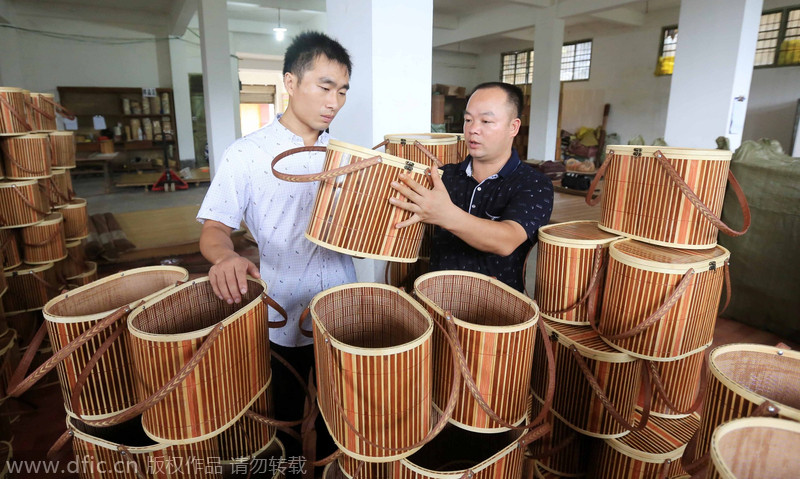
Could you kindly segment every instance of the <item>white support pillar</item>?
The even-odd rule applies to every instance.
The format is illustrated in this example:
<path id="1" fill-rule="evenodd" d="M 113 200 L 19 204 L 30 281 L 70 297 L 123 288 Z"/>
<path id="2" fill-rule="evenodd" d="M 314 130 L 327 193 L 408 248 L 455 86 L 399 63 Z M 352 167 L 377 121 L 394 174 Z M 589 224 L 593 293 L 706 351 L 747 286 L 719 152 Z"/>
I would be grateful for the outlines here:
<path id="1" fill-rule="evenodd" d="M 331 134 L 335 138 L 369 148 L 381 141 L 386 133 L 430 132 L 432 65 L 433 0 L 408 0 L 401 2 L 377 2 L 369 0 L 327 0 L 327 33 L 342 43 L 349 51 L 353 64 L 353 71 L 346 103 L 331 126 Z M 383 270 L 385 263 L 368 260 L 358 260 L 355 265 L 359 281 L 383 281 Z"/>
<path id="2" fill-rule="evenodd" d="M 213 176 L 225 150 L 236 138 L 236 120 L 234 106 L 239 85 L 232 82 L 233 77 L 230 54 L 226 3 L 216 0 L 199 0 L 198 8 L 201 37 L 201 46 L 206 122 L 209 150 L 210 171 Z"/>
<path id="3" fill-rule="evenodd" d="M 731 0 L 723 2 L 715 0 L 682 1 L 679 19 L 679 33 L 674 72 L 672 76 L 665 132 L 665 139 L 670 146 L 697 148 L 716 148 L 715 139 L 720 136 L 728 137 L 731 149 L 736 149 L 741 144 L 744 120 L 752 75 L 758 31 L 763 4 L 763 0 Z M 723 25 L 725 28 L 709 28 L 709 25 Z"/>
<path id="4" fill-rule="evenodd" d="M 558 127 L 561 60 L 561 53 L 564 40 L 564 20 L 553 15 L 553 9 L 549 9 L 548 15 L 537 18 L 534 35 L 534 66 L 532 83 L 528 147 L 528 159 L 540 161 L 554 161 L 556 148 L 560 134 Z"/>

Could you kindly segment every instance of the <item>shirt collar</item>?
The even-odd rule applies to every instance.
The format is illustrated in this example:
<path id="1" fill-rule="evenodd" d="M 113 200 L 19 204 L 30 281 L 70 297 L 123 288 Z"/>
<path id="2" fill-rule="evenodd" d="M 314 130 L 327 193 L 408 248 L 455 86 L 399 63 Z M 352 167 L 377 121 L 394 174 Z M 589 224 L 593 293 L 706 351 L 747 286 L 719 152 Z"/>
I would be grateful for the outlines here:
<path id="1" fill-rule="evenodd" d="M 492 176 L 508 177 L 521 163 L 520 158 L 516 149 L 512 147 L 511 155 L 505 164 L 497 174 Z M 468 176 L 472 176 L 472 158 L 469 154 L 464 161 L 459 164 L 459 169 Z"/>
<path id="2" fill-rule="evenodd" d="M 279 120 L 282 114 L 278 114 L 272 122 L 279 131 L 290 138 L 292 144 L 303 146 L 304 142 L 302 138 L 286 128 Z M 329 132 L 326 130 L 320 133 L 314 145 L 315 146 L 325 146 L 329 143 L 330 136 Z"/>

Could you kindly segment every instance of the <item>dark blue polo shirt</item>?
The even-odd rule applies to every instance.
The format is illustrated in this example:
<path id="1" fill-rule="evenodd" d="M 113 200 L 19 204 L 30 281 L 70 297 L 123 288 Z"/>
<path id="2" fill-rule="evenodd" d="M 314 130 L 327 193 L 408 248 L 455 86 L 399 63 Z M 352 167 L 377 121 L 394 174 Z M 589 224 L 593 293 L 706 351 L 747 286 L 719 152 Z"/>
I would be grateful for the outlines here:
<path id="1" fill-rule="evenodd" d="M 454 204 L 480 218 L 496 221 L 512 220 L 520 224 L 526 231 L 528 238 L 513 253 L 506 257 L 477 250 L 450 232 L 437 226 L 434 231 L 430 266 L 432 271 L 443 270 L 464 270 L 493 276 L 519 291 L 524 290 L 523 267 L 526 256 L 536 241 L 538 228 L 548 223 L 552 212 L 554 195 L 551 179 L 521 161 L 515 148 L 509 159 L 500 171 L 479 184 L 472 176 L 472 157 L 468 155 L 462 163 L 445 165 L 441 170 L 442 179 Z"/>

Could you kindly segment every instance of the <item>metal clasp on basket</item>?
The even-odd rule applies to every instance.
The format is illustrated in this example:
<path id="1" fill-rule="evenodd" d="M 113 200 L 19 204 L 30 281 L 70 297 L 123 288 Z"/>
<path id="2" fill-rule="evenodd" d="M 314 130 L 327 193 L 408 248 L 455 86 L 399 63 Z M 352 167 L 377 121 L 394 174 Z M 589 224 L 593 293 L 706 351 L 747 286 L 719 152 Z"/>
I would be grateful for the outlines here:
<path id="1" fill-rule="evenodd" d="M 633 148 L 633 156 L 636 157 L 641 157 L 642 155 L 642 148 Z"/>
<path id="2" fill-rule="evenodd" d="M 714 271 L 716 268 L 716 261 L 710 261 L 709 264 L 709 271 Z"/>
<path id="3" fill-rule="evenodd" d="M 406 161 L 404 166 L 404 170 L 409 171 L 409 172 L 413 171 L 414 163 L 415 162 L 410 161 Z"/>
<path id="4" fill-rule="evenodd" d="M 400 144 L 402 145 L 406 145 L 406 143 L 407 143 L 405 138 L 401 138 L 400 140 Z"/>

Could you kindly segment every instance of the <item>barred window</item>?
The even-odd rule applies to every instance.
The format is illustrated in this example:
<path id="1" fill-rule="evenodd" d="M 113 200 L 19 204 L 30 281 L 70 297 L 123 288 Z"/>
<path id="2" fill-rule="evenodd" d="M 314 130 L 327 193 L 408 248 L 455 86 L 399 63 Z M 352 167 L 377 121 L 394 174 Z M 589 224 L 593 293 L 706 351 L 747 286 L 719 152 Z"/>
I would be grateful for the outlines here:
<path id="1" fill-rule="evenodd" d="M 560 81 L 571 81 L 588 80 L 590 71 L 592 44 L 592 40 L 584 40 L 584 41 L 565 43 L 562 48 L 561 68 Z"/>
<path id="2" fill-rule="evenodd" d="M 762 14 L 759 29 L 754 66 L 761 67 L 792 65 L 800 65 L 800 8 L 795 7 L 765 12 Z"/>
<path id="3" fill-rule="evenodd" d="M 502 54 L 502 66 L 501 77 L 503 82 L 517 85 L 522 84 L 528 84 L 532 82 L 533 62 L 533 49 L 528 50 L 516 51 Z"/>

